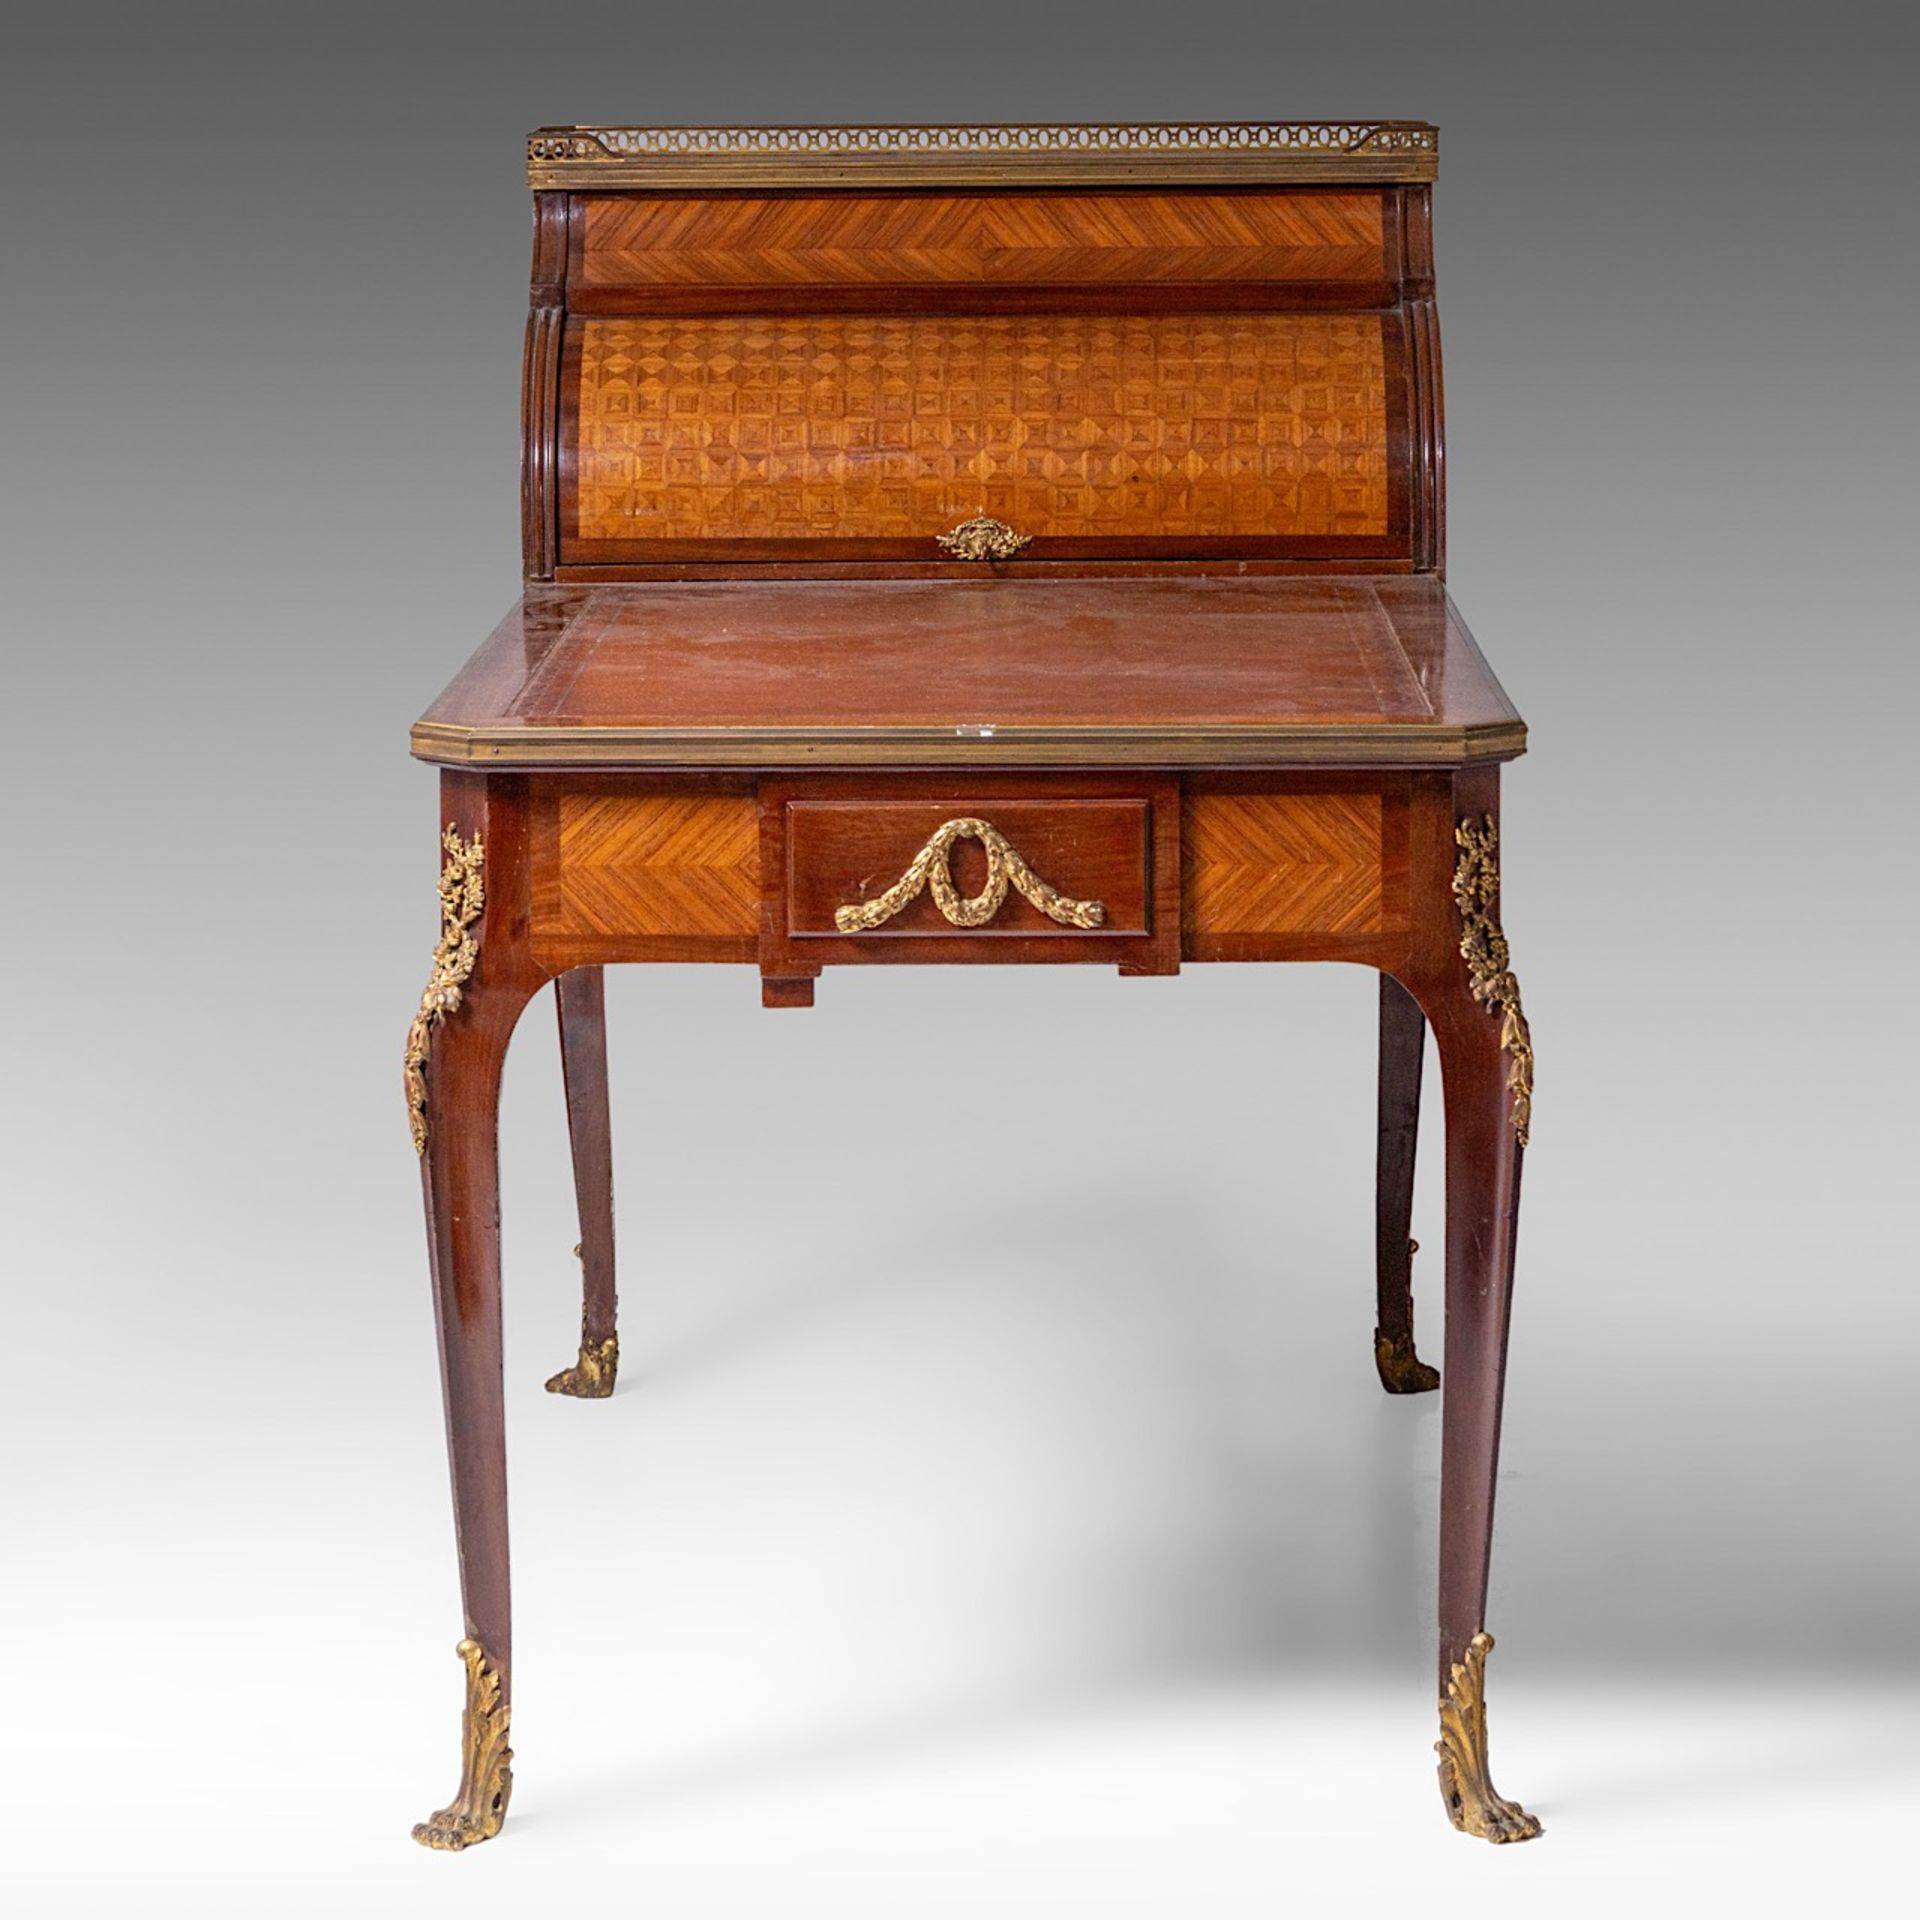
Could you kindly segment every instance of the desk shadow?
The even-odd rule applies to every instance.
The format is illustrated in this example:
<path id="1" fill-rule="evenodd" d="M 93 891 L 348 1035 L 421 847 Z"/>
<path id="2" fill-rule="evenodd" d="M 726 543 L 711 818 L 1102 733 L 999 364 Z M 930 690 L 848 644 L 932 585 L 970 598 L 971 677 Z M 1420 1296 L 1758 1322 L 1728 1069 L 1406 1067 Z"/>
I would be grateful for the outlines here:
<path id="1" fill-rule="evenodd" d="M 1796 1818 L 1805 1817 L 1810 1796 L 1826 1793 L 1841 1798 L 1851 1784 L 1884 1790 L 1891 1782 L 1914 1779 L 1912 1723 L 1916 1699 L 1910 1694 L 1897 1705 L 1882 1702 L 1886 1724 L 1864 1736 L 1820 1728 L 1819 1695 L 1809 1692 L 1773 1702 L 1767 1739 L 1754 1741 L 1741 1757 L 1730 1760 L 1720 1748 L 1699 1764 L 1682 1764 L 1672 1757 L 1674 1746 L 1657 1738 L 1660 1726 L 1688 1709 L 1711 1714 L 1715 1703 L 1712 1691 L 1672 1693 L 1656 1679 L 1647 1682 L 1649 1705 L 1644 1722 L 1616 1741 L 1597 1740 L 1588 1765 L 1575 1785 L 1561 1785 L 1565 1804 L 1529 1791 L 1526 1805 L 1541 1816 L 1610 1823 L 1683 1808 L 1709 1815 L 1724 1807 L 1755 1808 L 1777 1803 Z M 1858 1699 L 1858 1694 L 1836 1693 L 1837 1705 Z"/>
<path id="2" fill-rule="evenodd" d="M 1433 1473 L 1427 1464 L 1439 1402 L 1385 1397 L 1371 1365 L 1371 1273 L 1325 1277 L 1288 1269 L 1293 1250 L 1221 1245 L 1207 1217 L 1163 1196 L 1085 1190 L 995 1214 L 992 1244 L 924 1232 L 907 1213 L 867 1220 L 862 1236 L 886 1257 L 794 1270 L 777 1290 L 733 1309 L 640 1368 L 635 1390 L 669 1395 L 858 1318 L 879 1292 L 912 1294 L 947 1329 L 956 1296 L 983 1321 L 960 1365 L 977 1369 L 1024 1340 L 1048 1341 L 1046 1370 L 1021 1374 L 1007 1390 L 1056 1395 L 1035 1430 L 1059 1435 L 1067 1465 L 1033 1485 L 1008 1485 L 1005 1499 L 1041 1503 L 1020 1579 L 1035 1598 L 1027 1648 L 1007 1642 L 1019 1679 L 986 1678 L 968 1698 L 819 1727 L 676 1765 L 654 1764 L 571 1798 L 567 1818 L 618 1805 L 691 1801 L 778 1781 L 936 1755 L 1191 1689 L 1386 1678 L 1419 1690 L 1427 1684 L 1432 1610 Z M 1068 1499 L 1091 1463 L 1107 1469 L 1102 1510 L 1120 1512 L 1119 1539 L 1076 1540 L 1071 1512 L 1050 1521 L 1044 1503 Z M 1031 1675 L 1059 1642 L 1057 1621 L 1091 1606 L 1086 1642 L 1100 1651 L 1055 1684 Z M 1319 1349 L 1337 1342 L 1340 1370 L 1320 1364 Z M 1079 1325 L 1099 1332 L 1082 1346 L 1061 1336 Z"/>

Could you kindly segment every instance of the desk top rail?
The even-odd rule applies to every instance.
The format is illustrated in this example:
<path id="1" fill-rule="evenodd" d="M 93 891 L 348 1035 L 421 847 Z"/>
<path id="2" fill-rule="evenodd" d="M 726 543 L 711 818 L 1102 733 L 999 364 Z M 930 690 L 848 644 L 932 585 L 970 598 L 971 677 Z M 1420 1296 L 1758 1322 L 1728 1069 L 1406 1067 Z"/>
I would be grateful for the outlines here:
<path id="1" fill-rule="evenodd" d="M 1438 129 L 1424 121 L 1330 121 L 1007 125 L 560 126 L 540 128 L 527 137 L 528 177 L 533 189 L 642 190 L 861 183 L 912 186 L 984 182 L 996 184 L 1107 184 L 1149 182 L 1272 184 L 1333 181 L 1432 182 L 1438 171 Z"/>

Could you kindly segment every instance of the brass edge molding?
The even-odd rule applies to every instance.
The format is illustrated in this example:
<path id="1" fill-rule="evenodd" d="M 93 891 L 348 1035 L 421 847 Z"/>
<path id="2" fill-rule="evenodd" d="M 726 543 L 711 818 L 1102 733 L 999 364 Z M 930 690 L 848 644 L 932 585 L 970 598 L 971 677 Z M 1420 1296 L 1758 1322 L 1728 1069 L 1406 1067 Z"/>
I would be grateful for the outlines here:
<path id="1" fill-rule="evenodd" d="M 543 767 L 763 767 L 895 765 L 1121 765 L 1194 768 L 1257 767 L 1423 768 L 1506 761 L 1526 752 L 1527 728 L 1518 720 L 1450 727 L 1318 725 L 1183 728 L 1177 729 L 994 727 L 961 733 L 951 728 L 677 728 L 540 725 L 491 727 L 424 719 L 411 730 L 413 756 L 436 764 Z"/>
<path id="2" fill-rule="evenodd" d="M 1483 1630 L 1474 1635 L 1461 1662 L 1451 1664 L 1449 1681 L 1440 1705 L 1441 1738 L 1436 1744 L 1440 1785 L 1452 1824 L 1459 1830 L 1498 1844 L 1534 1839 L 1542 1832 L 1541 1822 L 1522 1807 L 1498 1795 L 1489 1774 L 1484 1678 L 1485 1660 L 1495 1641 Z"/>
<path id="3" fill-rule="evenodd" d="M 428 1135 L 425 1069 L 434 1028 L 461 1005 L 462 990 L 478 963 L 478 942 L 473 929 L 484 908 L 484 850 L 478 835 L 464 842 L 451 822 L 443 829 L 442 846 L 446 856 L 438 884 L 442 931 L 433 955 L 429 980 L 408 1032 L 404 1058 L 404 1081 L 415 1153 L 424 1155 Z"/>
<path id="4" fill-rule="evenodd" d="M 1534 1056 L 1517 980 L 1511 970 L 1509 948 L 1495 909 L 1500 887 L 1497 824 L 1489 813 L 1478 826 L 1467 820 L 1455 828 L 1460 851 L 1452 886 L 1463 924 L 1460 952 L 1468 964 L 1473 999 L 1501 1016 L 1500 1045 L 1509 1058 L 1507 1085 L 1512 1095 L 1511 1121 L 1519 1146 L 1528 1145 L 1534 1077 Z"/>
<path id="5" fill-rule="evenodd" d="M 605 190 L 717 185 L 1006 183 L 1014 180 L 1119 181 L 1147 178 L 1263 182 L 1342 180 L 1425 183 L 1438 174 L 1438 131 L 1424 121 L 1345 121 L 1093 124 L 707 127 L 570 126 L 537 129 L 527 139 L 528 183 L 536 190 L 575 187 Z"/>
<path id="6" fill-rule="evenodd" d="M 505 1701 L 499 1670 L 478 1642 L 464 1638 L 456 1649 L 466 1668 L 466 1698 L 462 1719 L 462 1768 L 459 1789 L 454 1801 L 411 1829 L 415 1841 L 434 1850 L 459 1851 L 499 1834 L 511 1795 L 510 1705 Z"/>
<path id="7" fill-rule="evenodd" d="M 969 928 L 987 925 L 999 911 L 1011 883 L 1031 905 L 1056 923 L 1090 929 L 1103 925 L 1106 917 L 1103 903 L 1071 899 L 1040 879 L 1001 833 L 984 819 L 963 816 L 945 822 L 919 851 L 895 885 L 869 901 L 839 907 L 835 914 L 835 926 L 843 933 L 871 932 L 893 918 L 929 886 L 941 915 L 953 926 Z M 952 847 L 963 838 L 977 841 L 987 853 L 987 883 L 978 895 L 962 898 L 952 880 L 949 858 Z"/>
<path id="8" fill-rule="evenodd" d="M 953 557 L 967 561 L 998 561 L 1012 558 L 1031 544 L 1032 536 L 1020 534 L 1006 523 L 988 516 L 976 516 L 959 524 L 949 531 L 935 536 L 936 544 Z"/>

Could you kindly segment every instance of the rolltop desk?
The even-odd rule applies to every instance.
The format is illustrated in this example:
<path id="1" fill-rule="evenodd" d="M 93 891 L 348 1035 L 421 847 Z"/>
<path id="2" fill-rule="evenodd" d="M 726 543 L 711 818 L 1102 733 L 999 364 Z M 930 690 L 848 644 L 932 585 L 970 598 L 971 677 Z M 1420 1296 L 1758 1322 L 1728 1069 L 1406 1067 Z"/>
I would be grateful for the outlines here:
<path id="1" fill-rule="evenodd" d="M 504 1050 L 527 999 L 555 982 L 585 1269 L 581 1347 L 550 1389 L 605 1398 L 618 1372 L 602 967 L 649 960 L 757 966 L 765 1006 L 805 1008 L 825 970 L 873 964 L 1096 964 L 1149 975 L 1212 962 L 1354 961 L 1381 974 L 1375 1364 L 1389 1393 L 1444 1391 L 1438 1658 L 1440 1786 L 1455 1826 L 1499 1842 L 1540 1830 L 1489 1781 L 1483 1685 L 1487 1586 L 1517 1207 L 1534 1059 L 1499 915 L 1499 771 L 1526 736 L 1444 588 L 1444 434 L 1430 211 L 1438 137 L 1423 123 L 544 130 L 528 140 L 535 237 L 522 383 L 523 597 L 412 731 L 413 753 L 439 766 L 440 939 L 406 1049 L 406 1099 L 424 1186 L 464 1607 L 461 1781 L 453 1802 L 414 1829 L 424 1845 L 456 1851 L 499 1832 L 511 1787 L 511 1677 L 496 1110 Z M 1443 1371 L 1414 1351 L 1408 1241 L 1422 1054 L 1430 1025 L 1443 1072 L 1446 1229 Z"/>

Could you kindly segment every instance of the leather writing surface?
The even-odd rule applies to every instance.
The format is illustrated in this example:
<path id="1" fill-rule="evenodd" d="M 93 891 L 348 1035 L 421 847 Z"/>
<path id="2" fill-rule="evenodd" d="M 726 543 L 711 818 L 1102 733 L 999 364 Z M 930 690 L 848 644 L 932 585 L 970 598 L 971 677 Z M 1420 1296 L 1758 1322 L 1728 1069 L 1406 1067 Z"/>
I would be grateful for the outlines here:
<path id="1" fill-rule="evenodd" d="M 1354 581 L 1161 580 L 1114 583 L 980 580 L 667 584 L 601 591 L 586 601 L 566 641 L 547 653 L 512 705 L 515 716 L 539 723 L 714 726 L 919 725 L 951 728 L 1044 722 L 1096 725 L 1431 720 L 1433 709 L 1420 677 L 1370 586 Z"/>

